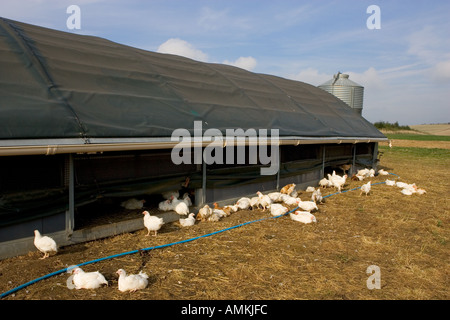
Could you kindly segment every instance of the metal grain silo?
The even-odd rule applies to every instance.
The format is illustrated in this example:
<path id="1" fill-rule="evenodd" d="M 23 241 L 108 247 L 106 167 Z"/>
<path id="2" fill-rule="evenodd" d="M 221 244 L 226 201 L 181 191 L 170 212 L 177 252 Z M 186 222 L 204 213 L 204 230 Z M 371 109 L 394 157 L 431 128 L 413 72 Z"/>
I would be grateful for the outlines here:
<path id="1" fill-rule="evenodd" d="M 343 74 L 338 72 L 332 79 L 318 86 L 320 88 L 332 94 L 338 98 L 342 100 L 348 105 L 356 112 L 361 115 L 362 115 L 364 87 L 350 80 L 348 74 Z"/>

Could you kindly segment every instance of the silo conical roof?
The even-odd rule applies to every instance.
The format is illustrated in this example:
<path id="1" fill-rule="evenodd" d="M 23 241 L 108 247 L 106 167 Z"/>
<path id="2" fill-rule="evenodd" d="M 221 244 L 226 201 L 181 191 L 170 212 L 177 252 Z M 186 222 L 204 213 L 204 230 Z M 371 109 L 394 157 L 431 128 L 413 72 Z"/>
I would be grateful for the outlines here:
<path id="1" fill-rule="evenodd" d="M 320 88 L 332 94 L 338 98 L 343 101 L 349 106 L 356 112 L 361 115 L 362 113 L 363 103 L 364 87 L 349 79 L 349 75 L 338 72 L 333 78 L 322 84 L 318 86 Z"/>
<path id="2" fill-rule="evenodd" d="M 333 79 L 331 79 L 320 85 L 319 86 L 319 87 L 326 86 L 334 85 L 335 86 L 343 86 L 356 87 L 360 87 L 362 88 L 363 86 L 349 79 L 349 75 L 338 72 L 338 74 L 334 75 Z"/>

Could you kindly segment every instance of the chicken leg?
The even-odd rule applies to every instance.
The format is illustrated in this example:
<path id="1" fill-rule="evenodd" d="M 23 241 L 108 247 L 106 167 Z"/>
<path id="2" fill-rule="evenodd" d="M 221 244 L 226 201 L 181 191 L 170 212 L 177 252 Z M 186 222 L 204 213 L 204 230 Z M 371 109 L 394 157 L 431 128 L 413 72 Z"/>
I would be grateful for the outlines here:
<path id="1" fill-rule="evenodd" d="M 49 252 L 45 253 L 43 257 L 42 257 L 38 259 L 42 260 L 46 258 L 49 257 L 49 253 L 47 253 Z"/>

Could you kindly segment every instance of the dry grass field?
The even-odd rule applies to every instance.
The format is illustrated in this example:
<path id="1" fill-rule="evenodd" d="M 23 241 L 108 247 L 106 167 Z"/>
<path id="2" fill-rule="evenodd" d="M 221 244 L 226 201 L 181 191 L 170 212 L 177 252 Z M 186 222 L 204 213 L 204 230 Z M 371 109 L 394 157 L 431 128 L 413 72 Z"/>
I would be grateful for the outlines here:
<path id="1" fill-rule="evenodd" d="M 391 139 L 391 142 L 392 146 L 399 147 L 406 147 L 421 148 L 442 149 L 450 149 L 450 141 L 423 141 L 417 140 L 395 139 Z M 379 144 L 382 146 L 387 146 L 388 144 L 387 142 L 383 142 Z"/>
<path id="2" fill-rule="evenodd" d="M 413 130 L 417 130 L 421 132 L 423 132 L 427 134 L 442 135 L 450 135 L 450 124 L 431 124 L 429 125 L 414 125 L 410 126 Z"/>
<path id="3" fill-rule="evenodd" d="M 157 236 L 146 237 L 144 230 L 82 244 L 61 248 L 59 254 L 40 261 L 41 254 L 35 251 L 25 255 L 0 261 L 0 294 L 29 281 L 72 265 L 137 249 L 172 243 L 196 237 L 258 219 L 268 218 L 193 241 L 127 255 L 82 266 L 85 271 L 101 271 L 109 282 L 109 286 L 94 290 L 69 290 L 65 284 L 70 274 L 62 273 L 28 286 L 4 298 L 4 300 L 250 300 L 429 300 L 448 300 L 450 296 L 449 242 L 450 208 L 448 195 L 450 184 L 450 153 L 448 149 L 381 147 L 380 167 L 399 176 L 390 176 L 426 189 L 427 194 L 407 196 L 400 193 L 400 189 L 382 184 L 374 185 L 369 195 L 360 195 L 359 190 L 345 192 L 327 198 L 316 213 L 317 223 L 305 225 L 291 220 L 288 215 L 272 219 L 266 211 L 239 211 L 217 222 L 200 222 L 190 228 L 181 228 L 177 222 L 164 225 Z M 146 289 L 133 293 L 118 292 L 116 270 L 120 268 L 132 274 L 142 270 L 149 274 L 149 285 Z M 367 268 L 373 264 L 380 268 L 381 288 L 369 290 L 367 286 Z M 343 189 L 348 190 L 360 186 L 363 182 L 350 181 Z M 373 183 L 386 181 L 385 175 L 370 179 Z M 300 196 L 304 201 L 311 196 L 304 191 Z M 326 189 L 323 194 L 335 193 L 333 189 Z"/>
<path id="4" fill-rule="evenodd" d="M 398 130 L 394 131 L 386 130 L 381 130 L 391 141 L 392 146 L 401 147 L 435 148 L 439 148 L 450 149 L 450 124 L 432 124 L 430 125 L 414 125 L 409 127 L 414 130 Z M 388 143 L 381 143 L 387 147 Z"/>

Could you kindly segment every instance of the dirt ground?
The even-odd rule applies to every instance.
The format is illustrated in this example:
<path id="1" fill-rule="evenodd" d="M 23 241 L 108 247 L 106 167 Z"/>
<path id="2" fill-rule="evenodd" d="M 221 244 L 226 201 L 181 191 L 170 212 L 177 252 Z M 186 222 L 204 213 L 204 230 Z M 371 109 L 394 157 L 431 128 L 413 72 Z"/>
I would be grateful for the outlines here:
<path id="1" fill-rule="evenodd" d="M 0 294 L 34 279 L 77 264 L 133 250 L 168 244 L 205 235 L 247 222 L 261 220 L 191 241 L 105 260 L 83 266 L 84 271 L 100 271 L 109 282 L 108 286 L 93 290 L 72 290 L 67 287 L 68 273 L 62 273 L 37 282 L 6 296 L 4 300 L 248 300 L 387 300 L 427 300 L 431 299 L 446 300 L 450 299 L 449 248 L 450 205 L 448 197 L 450 159 L 421 158 L 397 154 L 395 148 L 385 150 L 381 159 L 380 167 L 399 176 L 388 176 L 426 189 L 427 194 L 407 196 L 400 193 L 400 189 L 383 184 L 373 185 L 369 196 L 361 195 L 359 190 L 345 192 L 327 198 L 315 214 L 318 222 L 306 225 L 291 220 L 288 215 L 272 219 L 270 214 L 261 210 L 237 212 L 217 222 L 199 222 L 188 228 L 183 228 L 176 222 L 164 225 L 157 236 L 145 237 L 146 229 L 96 241 L 60 248 L 59 253 L 42 261 L 37 250 L 25 255 L 0 261 Z M 131 273 L 146 272 L 149 276 L 148 288 L 132 293 L 118 292 L 116 272 L 120 267 Z M 369 279 L 368 266 L 379 266 L 381 289 L 369 289 L 367 284 Z M 350 180 L 343 190 L 349 190 L 365 183 Z M 385 182 L 386 176 L 371 178 L 372 183 Z M 310 199 L 310 194 L 303 191 L 300 197 L 304 200 Z M 333 194 L 336 190 L 324 189 L 323 194 Z"/>

